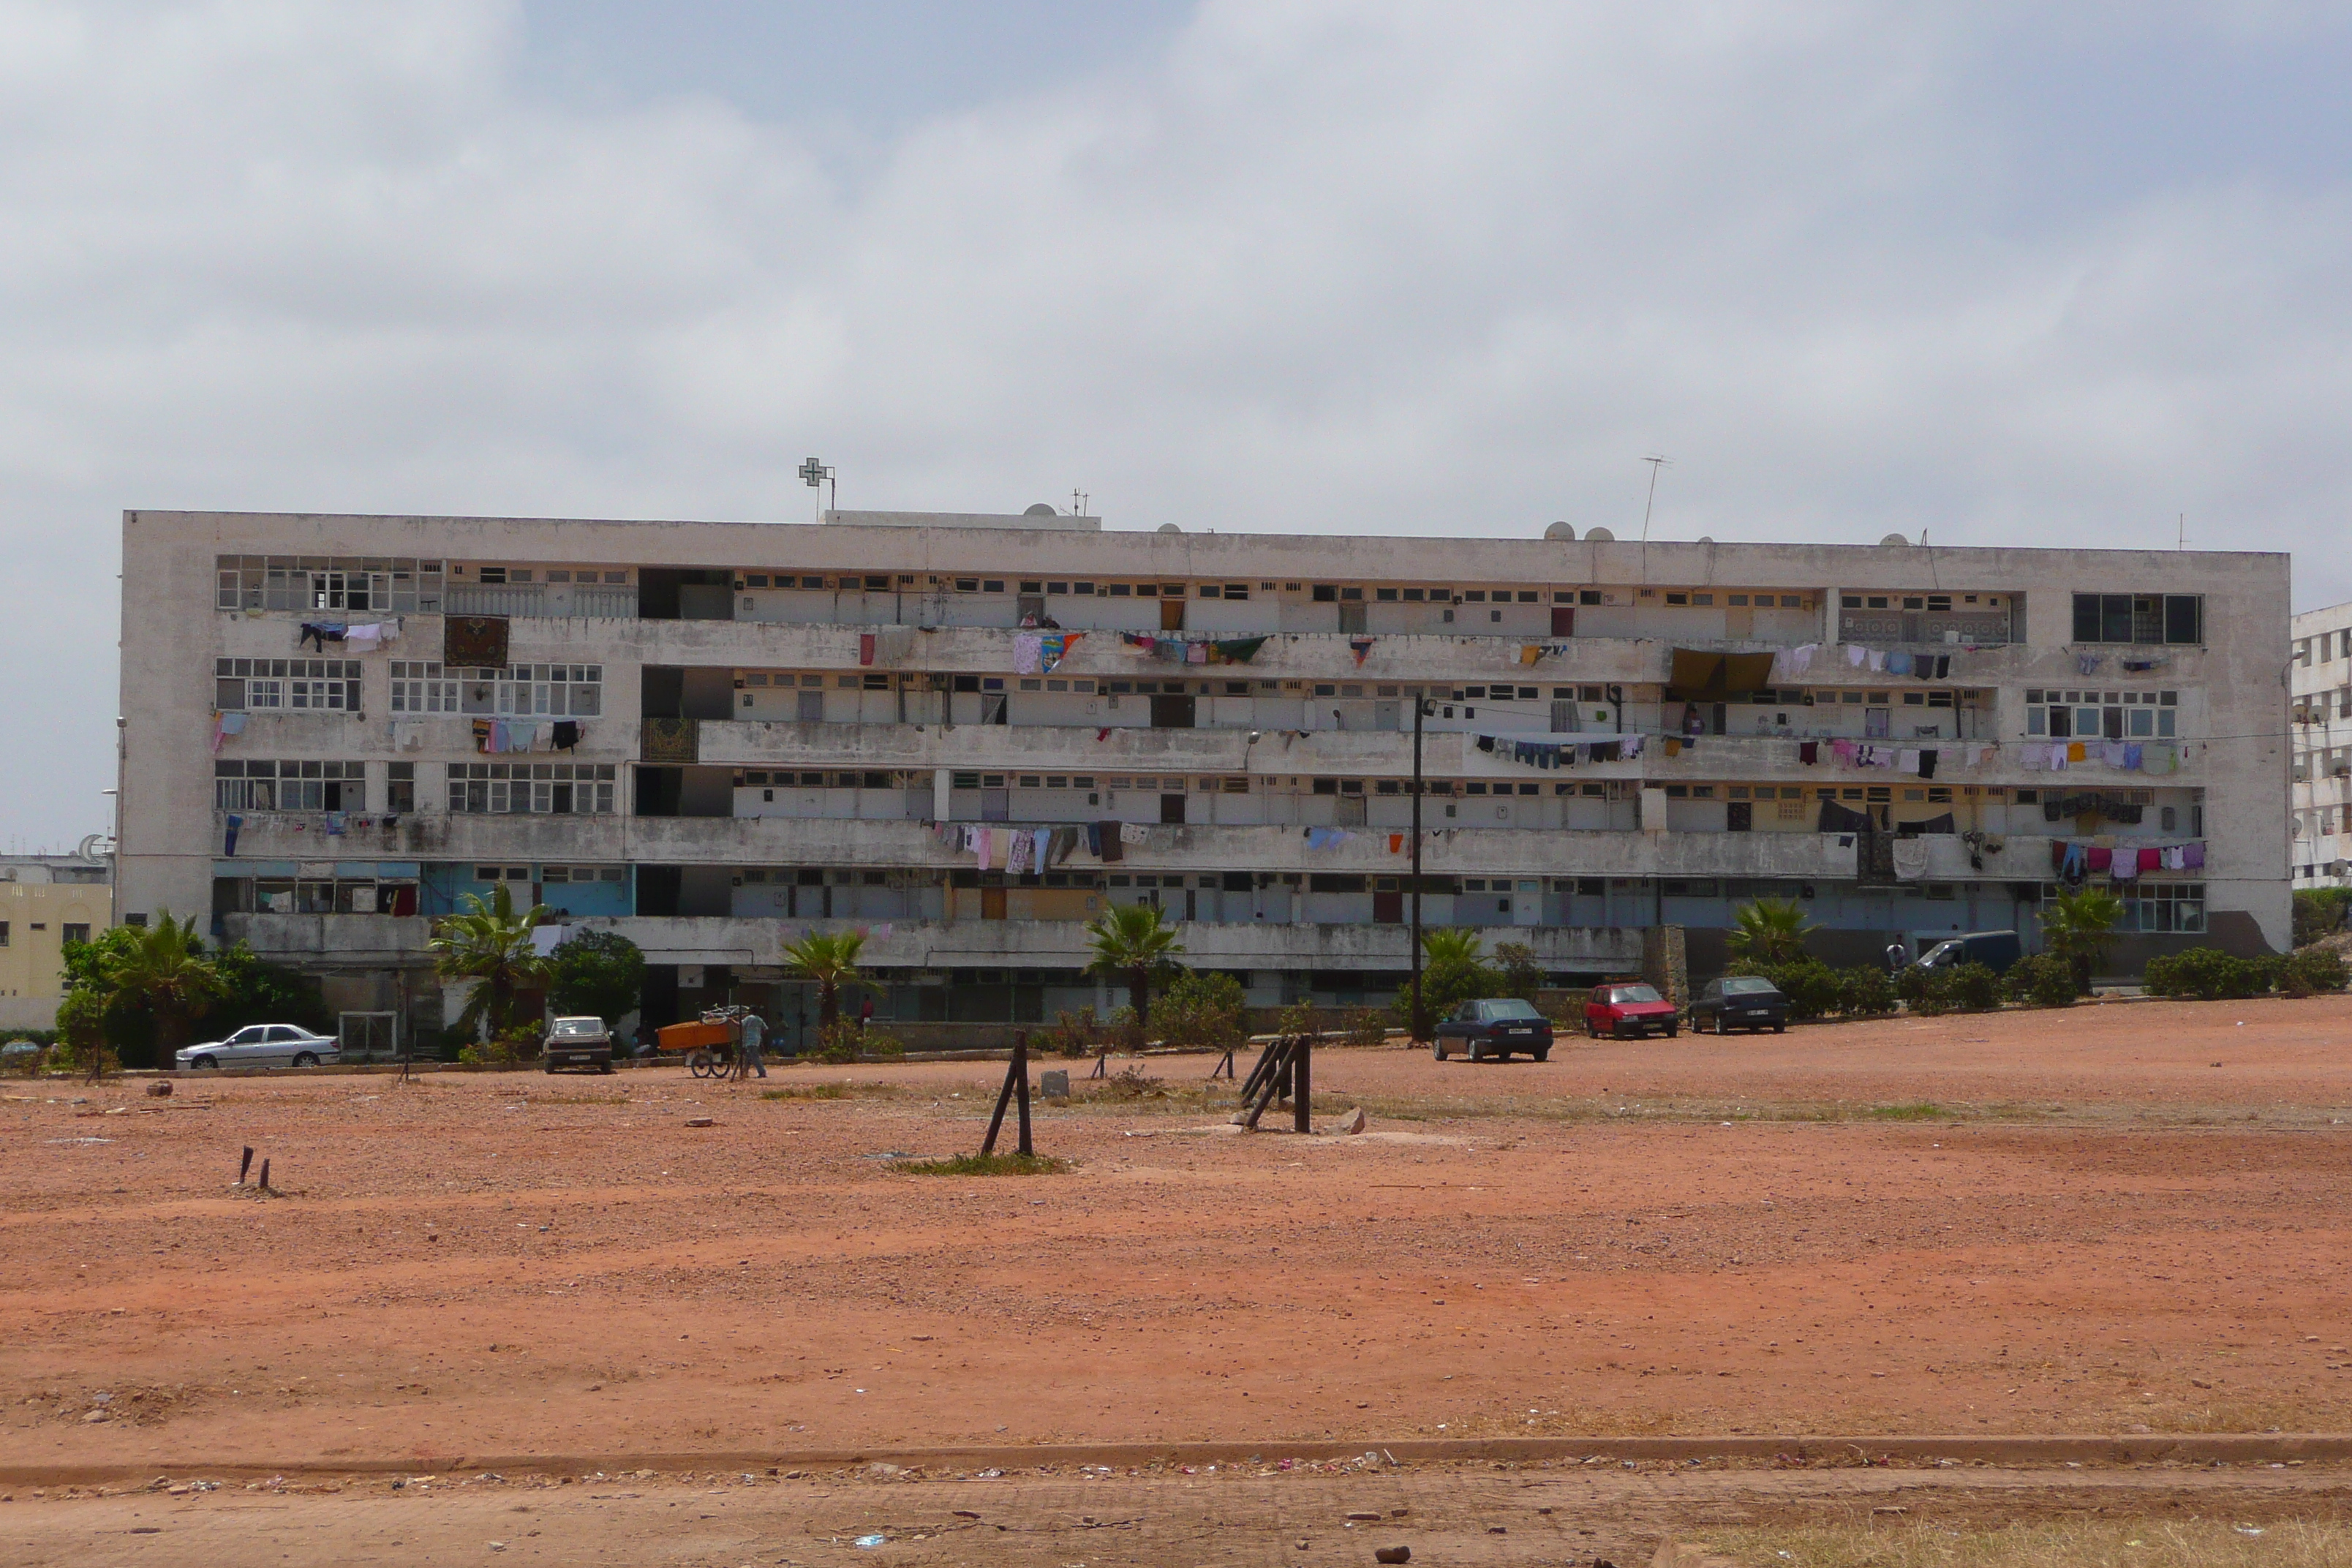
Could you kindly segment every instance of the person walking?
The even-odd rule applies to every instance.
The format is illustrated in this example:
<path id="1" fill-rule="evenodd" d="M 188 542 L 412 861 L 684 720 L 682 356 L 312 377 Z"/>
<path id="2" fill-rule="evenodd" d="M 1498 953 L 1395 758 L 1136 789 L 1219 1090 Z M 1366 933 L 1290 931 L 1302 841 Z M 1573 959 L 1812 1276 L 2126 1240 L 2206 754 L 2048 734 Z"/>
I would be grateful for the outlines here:
<path id="1" fill-rule="evenodd" d="M 739 1080 L 747 1079 L 754 1072 L 763 1080 L 767 1076 L 761 1051 L 765 1032 L 764 1022 L 755 1011 L 747 1011 L 741 1019 L 740 1027 L 740 1040 L 734 1076 Z"/>

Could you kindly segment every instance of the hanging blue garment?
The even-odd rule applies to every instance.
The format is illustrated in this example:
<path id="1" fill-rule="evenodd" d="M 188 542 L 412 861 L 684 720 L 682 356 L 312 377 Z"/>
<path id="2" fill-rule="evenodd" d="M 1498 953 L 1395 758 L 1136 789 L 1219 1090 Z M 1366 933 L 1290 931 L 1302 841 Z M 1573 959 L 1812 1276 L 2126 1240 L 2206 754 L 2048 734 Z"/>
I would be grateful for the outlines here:
<path id="1" fill-rule="evenodd" d="M 1896 652 L 1888 655 L 1885 660 L 1885 671 L 1891 674 L 1909 674 L 1913 668 L 1913 656 L 1907 653 Z"/>

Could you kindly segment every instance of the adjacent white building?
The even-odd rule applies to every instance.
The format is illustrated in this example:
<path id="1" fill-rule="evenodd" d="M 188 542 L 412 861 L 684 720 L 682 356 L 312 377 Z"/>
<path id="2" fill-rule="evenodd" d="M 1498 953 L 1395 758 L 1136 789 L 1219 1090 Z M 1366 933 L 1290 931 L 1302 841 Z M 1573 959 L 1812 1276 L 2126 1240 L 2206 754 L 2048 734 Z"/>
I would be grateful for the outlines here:
<path id="1" fill-rule="evenodd" d="M 2352 602 L 2294 616 L 2290 685 L 2294 744 L 2290 826 L 2292 885 L 2298 889 L 2352 885 Z"/>
<path id="2" fill-rule="evenodd" d="M 1255 1001 L 1383 999 L 1406 973 L 1413 703 L 1424 700 L 1423 918 L 1525 943 L 1563 982 L 1633 967 L 1646 927 L 1682 925 L 1705 972 L 1738 903 L 1760 895 L 1802 900 L 1830 956 L 1860 962 L 1894 937 L 2034 925 L 2041 900 L 2067 881 L 2114 887 L 2129 910 L 2119 962 L 2189 942 L 2261 952 L 2288 941 L 2286 751 L 2276 647 L 2290 609 L 2288 558 L 2263 553 L 1616 542 L 1602 532 L 1498 540 L 1118 531 L 1040 509 L 1020 515 L 835 513 L 815 525 L 131 511 L 124 530 L 122 910 L 206 910 L 218 932 L 325 974 L 333 1005 L 408 1032 L 443 1016 L 424 947 L 430 918 L 496 885 L 638 942 L 655 965 L 646 1011 L 656 1021 L 733 994 L 795 1016 L 780 949 L 809 928 L 862 927 L 887 1019 L 1031 1021 L 1110 998 L 1086 974 L 1085 922 L 1109 903 L 1153 900 L 1184 923 L 1189 963 L 1242 974 Z"/>

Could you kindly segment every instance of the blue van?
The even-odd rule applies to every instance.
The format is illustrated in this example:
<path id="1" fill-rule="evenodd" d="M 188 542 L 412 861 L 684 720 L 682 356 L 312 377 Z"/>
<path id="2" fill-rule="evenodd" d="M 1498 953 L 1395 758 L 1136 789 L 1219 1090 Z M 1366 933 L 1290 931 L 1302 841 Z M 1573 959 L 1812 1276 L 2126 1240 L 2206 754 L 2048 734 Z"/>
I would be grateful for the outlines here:
<path id="1" fill-rule="evenodd" d="M 2019 935 L 2014 930 L 1962 933 L 1933 943 L 1912 965 L 1922 969 L 1948 968 L 1969 963 L 1979 963 L 1999 974 L 2006 972 L 2023 955 Z"/>

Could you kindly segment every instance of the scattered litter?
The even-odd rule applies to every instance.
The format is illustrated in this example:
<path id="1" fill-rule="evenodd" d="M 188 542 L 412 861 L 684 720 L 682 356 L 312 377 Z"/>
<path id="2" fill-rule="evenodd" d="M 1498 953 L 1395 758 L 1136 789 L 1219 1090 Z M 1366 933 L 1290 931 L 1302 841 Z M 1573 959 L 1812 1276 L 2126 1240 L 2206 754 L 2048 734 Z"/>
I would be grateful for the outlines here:
<path id="1" fill-rule="evenodd" d="M 856 1538 L 854 1543 L 856 1547 L 868 1549 L 879 1547 L 886 1544 L 887 1537 L 881 1534 L 869 1534 Z"/>

